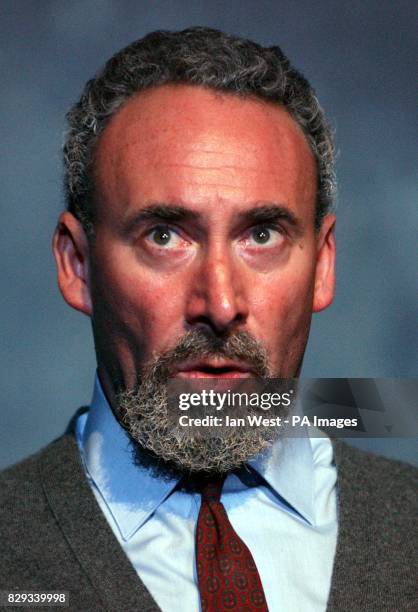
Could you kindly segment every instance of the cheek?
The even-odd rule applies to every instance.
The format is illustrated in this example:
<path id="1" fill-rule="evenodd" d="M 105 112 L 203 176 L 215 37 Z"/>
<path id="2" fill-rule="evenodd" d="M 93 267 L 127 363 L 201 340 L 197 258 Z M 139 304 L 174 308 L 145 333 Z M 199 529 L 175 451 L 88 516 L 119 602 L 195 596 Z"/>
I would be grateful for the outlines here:
<path id="1" fill-rule="evenodd" d="M 258 282 L 258 289 L 255 302 L 266 318 L 272 324 L 281 327 L 285 319 L 294 317 L 306 310 L 312 311 L 314 280 L 314 273 L 309 269 L 300 269 L 297 273 L 282 271 L 266 278 L 262 286 Z"/>
<path id="2" fill-rule="evenodd" d="M 289 277 L 285 274 L 281 274 L 278 278 L 272 279 L 259 291 L 254 302 L 254 307 L 253 311 L 258 332 L 258 337 L 262 339 L 273 359 L 278 355 L 293 351 L 296 347 L 300 347 L 301 341 L 305 342 L 312 312 L 314 279 L 311 271 L 302 272 L 298 275 Z"/>
<path id="3" fill-rule="evenodd" d="M 113 346 L 114 350 L 125 362 L 129 359 L 134 364 L 150 358 L 153 352 L 160 350 L 168 345 L 167 339 L 178 336 L 177 328 L 181 320 L 182 298 L 180 292 L 163 278 L 155 278 L 152 274 L 133 272 L 129 266 L 108 265 L 103 267 L 92 276 L 91 288 L 93 305 L 93 322 L 98 334 L 105 338 L 107 343 Z"/>
<path id="4" fill-rule="evenodd" d="M 180 290 L 176 291 L 172 286 L 148 283 L 145 290 L 138 291 L 128 300 L 131 318 L 127 320 L 133 323 L 132 335 L 134 339 L 140 333 L 148 353 L 155 351 L 160 352 L 172 346 L 173 342 L 180 333 L 183 312 L 182 307 L 182 298 Z"/>

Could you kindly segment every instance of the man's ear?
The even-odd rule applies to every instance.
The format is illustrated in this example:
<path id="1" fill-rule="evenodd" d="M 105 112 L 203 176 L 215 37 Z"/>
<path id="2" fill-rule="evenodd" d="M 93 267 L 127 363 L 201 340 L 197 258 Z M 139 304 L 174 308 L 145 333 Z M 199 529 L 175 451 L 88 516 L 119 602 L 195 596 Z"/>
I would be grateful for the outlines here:
<path id="1" fill-rule="evenodd" d="M 314 293 L 313 306 L 313 312 L 318 312 L 328 307 L 333 302 L 335 287 L 335 256 L 336 254 L 334 233 L 336 217 L 332 214 L 325 216 L 318 234 L 317 253 Z"/>
<path id="2" fill-rule="evenodd" d="M 89 248 L 87 236 L 80 222 L 70 212 L 65 212 L 60 215 L 53 239 L 52 245 L 57 267 L 58 285 L 65 301 L 73 308 L 89 316 L 92 314 L 92 308 L 89 284 Z"/>

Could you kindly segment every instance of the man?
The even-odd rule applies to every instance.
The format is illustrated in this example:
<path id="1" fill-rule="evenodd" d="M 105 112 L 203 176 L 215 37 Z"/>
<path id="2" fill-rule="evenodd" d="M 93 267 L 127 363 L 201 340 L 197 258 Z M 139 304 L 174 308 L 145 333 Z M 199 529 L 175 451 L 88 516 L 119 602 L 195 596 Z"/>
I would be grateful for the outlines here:
<path id="1" fill-rule="evenodd" d="M 413 549 L 413 468 L 356 451 L 326 438 L 271 438 L 271 429 L 259 427 L 245 435 L 236 431 L 192 438 L 172 429 L 166 391 L 169 380 L 191 385 L 195 379 L 295 378 L 300 371 L 312 314 L 330 305 L 334 291 L 333 147 L 330 132 L 312 89 L 277 47 L 270 49 L 208 29 L 196 28 L 177 33 L 155 32 L 118 53 L 87 86 L 80 100 L 69 113 L 70 128 L 65 147 L 67 209 L 60 217 L 53 243 L 61 292 L 69 305 L 91 317 L 98 368 L 92 405 L 77 414 L 67 434 L 33 457 L 2 475 L 3 590 L 69 591 L 69 606 L 75 610 L 326 610 L 405 610 L 414 608 Z"/>

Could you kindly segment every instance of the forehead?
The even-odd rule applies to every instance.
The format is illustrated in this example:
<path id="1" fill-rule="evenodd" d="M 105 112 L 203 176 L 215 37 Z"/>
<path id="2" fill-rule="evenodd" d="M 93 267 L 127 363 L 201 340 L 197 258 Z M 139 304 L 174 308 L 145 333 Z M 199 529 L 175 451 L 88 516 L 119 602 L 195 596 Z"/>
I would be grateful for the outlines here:
<path id="1" fill-rule="evenodd" d="M 313 218 L 316 187 L 316 169 L 313 155 L 302 131 L 285 109 L 279 106 L 250 98 L 216 92 L 199 87 L 176 85 L 166 85 L 140 93 L 129 99 L 110 121 L 98 141 L 94 158 L 94 180 L 100 203 L 99 217 L 110 215 L 120 217 L 131 212 L 132 207 L 168 201 L 202 209 L 215 203 L 228 211 L 251 204 L 255 201 L 273 202 L 277 201 L 294 207 L 298 205 L 303 216 Z"/>

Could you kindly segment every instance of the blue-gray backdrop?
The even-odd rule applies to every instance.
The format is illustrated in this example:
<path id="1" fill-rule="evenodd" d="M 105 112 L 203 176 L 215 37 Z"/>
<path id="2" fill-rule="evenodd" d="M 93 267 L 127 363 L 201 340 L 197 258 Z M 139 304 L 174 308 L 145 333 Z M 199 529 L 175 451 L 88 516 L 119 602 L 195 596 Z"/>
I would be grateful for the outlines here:
<path id="1" fill-rule="evenodd" d="M 63 303 L 56 287 L 50 241 L 57 216 L 62 207 L 60 150 L 66 109 L 78 96 L 84 83 L 113 52 L 147 32 L 158 28 L 175 29 L 204 24 L 253 38 L 264 45 L 279 44 L 314 84 L 336 130 L 339 151 L 338 281 L 336 301 L 328 311 L 315 316 L 304 368 L 305 377 L 413 377 L 417 376 L 416 309 L 416 282 L 417 184 L 414 180 L 414 62 L 417 58 L 414 1 L 371 0 L 272 0 L 142 1 L 132 0 L 2 0 L 0 10 L 0 67 L 2 84 L 0 130 L 2 153 L 0 176 L 1 212 L 0 264 L 1 268 L 1 395 L 0 466 L 6 466 L 35 450 L 60 433 L 76 407 L 89 401 L 95 365 L 89 321 L 71 310 Z M 416 440 L 367 441 L 368 447 L 415 462 Z"/>

